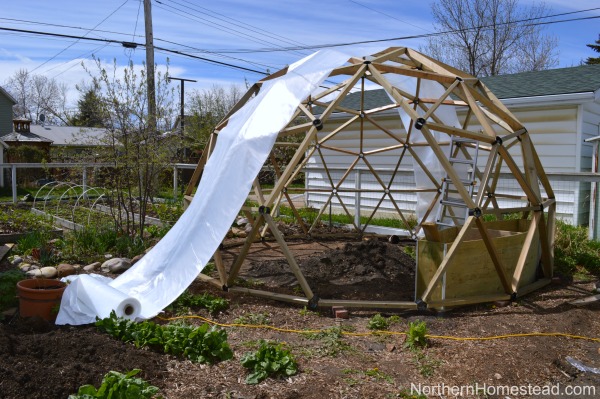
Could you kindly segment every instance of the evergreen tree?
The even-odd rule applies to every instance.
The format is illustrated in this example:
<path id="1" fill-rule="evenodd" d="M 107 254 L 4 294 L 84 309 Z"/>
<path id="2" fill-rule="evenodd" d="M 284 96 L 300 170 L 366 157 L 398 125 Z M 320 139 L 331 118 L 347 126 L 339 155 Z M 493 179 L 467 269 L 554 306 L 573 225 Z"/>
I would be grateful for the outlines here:
<path id="1" fill-rule="evenodd" d="M 102 109 L 102 100 L 98 93 L 98 87 L 93 86 L 84 90 L 78 102 L 78 113 L 69 119 L 69 123 L 73 126 L 90 127 L 105 127 L 105 121 Z"/>
<path id="2" fill-rule="evenodd" d="M 595 44 L 587 44 L 587 48 L 588 47 L 594 50 L 595 52 L 600 53 L 600 36 L 599 34 L 599 39 L 595 41 Z M 585 63 L 588 64 L 600 64 L 600 57 L 588 57 Z"/>

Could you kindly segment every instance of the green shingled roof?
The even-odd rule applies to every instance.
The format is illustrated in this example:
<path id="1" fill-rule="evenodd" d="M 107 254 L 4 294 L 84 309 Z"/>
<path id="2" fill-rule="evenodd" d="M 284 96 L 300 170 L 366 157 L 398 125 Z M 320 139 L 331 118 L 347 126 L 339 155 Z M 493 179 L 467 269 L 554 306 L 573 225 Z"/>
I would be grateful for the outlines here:
<path id="1" fill-rule="evenodd" d="M 523 97 L 531 97 L 575 93 L 593 92 L 600 89 L 600 64 L 573 67 L 495 76 L 480 78 L 484 83 L 499 99 Z M 391 101 L 383 89 L 366 91 L 365 100 L 365 108 L 368 109 L 391 104 Z M 349 94 L 342 102 L 342 106 L 353 109 L 359 109 L 360 101 L 360 92 Z"/>
<path id="2" fill-rule="evenodd" d="M 506 98 L 529 97 L 576 93 L 593 92 L 600 89 L 600 64 L 573 67 L 530 72 L 526 72 L 508 75 L 502 75 L 486 77 L 481 79 L 486 86 L 500 99 Z"/>

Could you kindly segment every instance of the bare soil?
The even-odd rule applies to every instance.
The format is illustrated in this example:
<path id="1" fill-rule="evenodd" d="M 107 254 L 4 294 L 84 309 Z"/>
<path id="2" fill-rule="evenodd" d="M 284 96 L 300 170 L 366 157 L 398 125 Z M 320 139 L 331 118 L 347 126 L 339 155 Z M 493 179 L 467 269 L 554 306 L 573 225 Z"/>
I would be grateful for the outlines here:
<path id="1" fill-rule="evenodd" d="M 592 295 L 595 281 L 564 281 L 555 283 L 504 307 L 487 304 L 450 310 L 443 313 L 407 311 L 351 310 L 349 320 L 333 319 L 331 309 L 321 308 L 312 312 L 293 305 L 221 290 L 197 280 L 189 289 L 195 293 L 208 292 L 230 299 L 229 310 L 211 316 L 204 310 L 193 310 L 191 314 L 203 316 L 220 323 L 232 323 L 240 317 L 268 319 L 269 325 L 296 331 L 336 328 L 347 331 L 368 333 L 369 318 L 380 312 L 386 317 L 397 315 L 400 321 L 391 325 L 390 331 L 398 334 L 335 337 L 331 334 L 320 336 L 255 328 L 227 327 L 229 342 L 235 354 L 234 359 L 213 365 L 202 365 L 119 342 L 89 326 L 54 326 L 40 320 L 9 317 L 0 325 L 0 398 L 65 398 L 83 384 L 98 385 L 106 372 L 113 370 L 124 372 L 136 368 L 143 370 L 140 376 L 159 388 L 165 398 L 384 398 L 407 397 L 412 384 L 458 386 L 561 386 L 594 387 L 597 395 L 575 395 L 562 397 L 595 397 L 600 394 L 600 375 L 578 370 L 566 361 L 569 356 L 589 367 L 600 368 L 600 306 L 598 302 L 579 308 L 568 305 L 570 301 Z M 357 241 L 293 241 L 290 246 L 314 291 L 322 298 L 397 300 L 411 300 L 414 287 L 414 261 L 402 250 L 406 243 L 394 244 L 379 240 Z M 298 359 L 300 374 L 287 379 L 268 379 L 255 387 L 244 383 L 247 372 L 238 362 L 244 353 L 253 349 L 259 339 L 276 340 L 284 343 Z M 271 242 L 253 245 L 249 258 L 241 268 L 247 286 L 283 293 L 298 293 L 298 287 L 278 247 Z M 430 338 L 426 349 L 415 352 L 403 347 L 404 337 L 401 333 L 407 331 L 410 321 L 425 320 L 430 334 L 455 337 L 483 337 L 532 332 L 556 332 L 597 339 L 578 339 L 556 336 L 528 336 L 488 340 L 458 340 L 447 338 Z M 470 391 L 458 397 L 558 397 L 534 395 L 487 395 Z M 225 257 L 229 262 L 238 248 L 228 248 Z M 454 397 L 444 392 L 425 397 Z M 188 323 L 199 324 L 202 320 L 188 319 Z"/>

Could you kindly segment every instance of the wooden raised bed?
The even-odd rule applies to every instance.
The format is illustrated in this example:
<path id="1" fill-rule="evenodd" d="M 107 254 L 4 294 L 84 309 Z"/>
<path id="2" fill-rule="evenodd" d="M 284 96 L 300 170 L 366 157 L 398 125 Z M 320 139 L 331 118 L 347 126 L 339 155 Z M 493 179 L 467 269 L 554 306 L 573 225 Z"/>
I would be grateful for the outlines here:
<path id="1" fill-rule="evenodd" d="M 431 291 L 428 304 L 437 306 L 459 302 L 479 302 L 486 297 L 491 300 L 511 297 L 505 291 L 478 228 L 470 228 L 457 248 L 451 262 L 441 280 Z M 526 240 L 531 220 L 509 220 L 485 223 L 503 267 L 505 274 L 515 282 L 517 290 L 528 286 L 536 282 L 540 257 L 538 233 L 536 229 L 531 240 Z M 424 293 L 455 239 L 460 229 L 455 227 L 442 230 L 425 228 L 426 238 L 418 240 L 417 248 L 416 298 L 420 298 Z M 522 272 L 516 273 L 517 265 L 524 246 L 528 247 Z"/>

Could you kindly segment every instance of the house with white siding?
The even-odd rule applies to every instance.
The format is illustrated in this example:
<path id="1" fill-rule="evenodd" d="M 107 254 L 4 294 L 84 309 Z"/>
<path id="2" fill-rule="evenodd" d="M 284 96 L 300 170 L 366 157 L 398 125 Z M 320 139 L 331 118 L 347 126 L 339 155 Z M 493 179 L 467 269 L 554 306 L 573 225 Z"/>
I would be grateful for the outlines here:
<path id="1" fill-rule="evenodd" d="M 490 89 L 527 129 L 555 192 L 557 201 L 557 216 L 573 224 L 588 225 L 590 212 L 591 182 L 569 181 L 563 174 L 593 171 L 593 144 L 584 140 L 600 135 L 600 65 L 584 65 L 582 66 L 488 77 L 480 79 Z M 312 156 L 307 165 L 306 174 L 307 188 L 312 189 L 328 186 L 328 174 L 334 180 L 343 178 L 345 187 L 361 188 L 360 194 L 347 194 L 343 204 L 350 208 L 359 209 L 361 214 L 368 214 L 377 206 L 379 215 L 394 214 L 392 204 L 368 193 L 369 186 L 380 186 L 368 169 L 373 168 L 384 174 L 392 174 L 402 150 L 382 152 L 380 156 L 371 156 L 369 165 L 360 166 L 356 173 L 342 177 L 355 156 L 338 151 L 329 151 L 325 148 L 320 151 L 326 159 L 327 171 L 319 156 Z M 374 148 L 393 146 L 395 142 L 377 127 L 365 124 L 361 127 L 356 123 L 328 140 L 328 146 L 355 152 L 360 132 L 369 139 L 364 143 L 371 143 Z M 377 123 L 392 133 L 402 135 L 405 131 L 396 108 L 377 113 Z M 389 97 L 383 89 L 365 92 L 363 109 L 373 109 L 391 104 Z M 415 187 L 414 168 L 405 166 L 399 170 L 393 178 L 395 187 Z M 416 193 L 404 193 L 396 199 L 404 211 L 414 211 L 417 203 Z M 309 191 L 306 196 L 307 205 L 320 209 L 327 199 L 325 194 Z M 361 94 L 357 93 L 348 96 L 342 104 L 343 109 L 360 110 Z M 340 114 L 338 126 L 335 116 L 330 119 L 321 133 L 321 138 L 336 129 L 345 119 Z M 507 183 L 506 187 L 499 186 L 497 190 L 518 195 L 520 188 Z M 333 212 L 341 212 L 340 204 L 334 200 L 332 204 Z M 521 154 L 513 154 L 517 164 L 522 165 Z M 483 169 L 485 160 L 480 158 L 479 167 Z M 458 119 L 463 120 L 467 116 L 459 112 Z M 368 152 L 371 148 L 363 148 L 361 152 Z"/>

